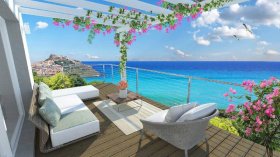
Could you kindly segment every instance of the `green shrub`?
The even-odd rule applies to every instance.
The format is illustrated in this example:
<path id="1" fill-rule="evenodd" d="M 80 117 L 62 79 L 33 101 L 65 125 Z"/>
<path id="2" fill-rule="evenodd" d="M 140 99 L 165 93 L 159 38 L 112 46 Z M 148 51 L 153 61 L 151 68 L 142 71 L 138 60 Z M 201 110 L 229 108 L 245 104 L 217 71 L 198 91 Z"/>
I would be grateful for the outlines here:
<path id="1" fill-rule="evenodd" d="M 95 81 L 88 83 L 86 83 L 86 82 L 83 78 L 78 75 L 74 74 L 67 75 L 62 73 L 58 73 L 55 75 L 50 77 L 38 76 L 36 72 L 33 72 L 33 74 L 34 82 L 38 84 L 41 82 L 43 82 L 47 84 L 50 88 L 54 90 L 56 89 L 60 89 L 74 87 L 82 86 L 87 85 L 94 85 L 104 83 L 99 81 Z"/>
<path id="2" fill-rule="evenodd" d="M 234 127 L 231 120 L 227 118 L 223 118 L 215 117 L 210 120 L 210 124 L 211 124 L 217 127 L 227 131 L 238 136 L 239 136 L 237 129 Z"/>
<path id="3" fill-rule="evenodd" d="M 74 87 L 73 86 L 71 79 L 70 80 L 69 76 L 65 75 L 62 73 L 57 73 L 57 74 L 48 78 L 46 76 L 43 80 L 43 82 L 45 82 L 50 88 L 54 90 L 59 89 Z"/>
<path id="4" fill-rule="evenodd" d="M 33 76 L 34 82 L 38 84 L 43 81 L 43 77 L 39 76 L 38 76 L 36 72 L 33 72 Z"/>
<path id="5" fill-rule="evenodd" d="M 81 77 L 79 76 L 81 75 L 74 74 L 70 74 L 69 77 L 71 81 L 73 87 L 82 86 L 87 85 L 87 84 L 83 78 Z"/>

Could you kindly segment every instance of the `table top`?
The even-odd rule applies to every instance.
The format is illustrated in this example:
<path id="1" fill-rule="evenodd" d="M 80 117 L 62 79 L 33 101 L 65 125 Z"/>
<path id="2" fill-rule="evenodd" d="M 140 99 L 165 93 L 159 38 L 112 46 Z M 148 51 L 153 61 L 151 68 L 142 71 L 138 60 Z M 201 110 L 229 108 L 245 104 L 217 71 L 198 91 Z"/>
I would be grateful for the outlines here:
<path id="1" fill-rule="evenodd" d="M 116 93 L 112 93 L 107 95 L 107 97 L 113 101 L 117 104 L 120 104 L 135 100 L 141 97 L 137 94 L 129 91 L 128 92 L 127 98 L 119 98 L 119 94 L 118 92 Z"/>

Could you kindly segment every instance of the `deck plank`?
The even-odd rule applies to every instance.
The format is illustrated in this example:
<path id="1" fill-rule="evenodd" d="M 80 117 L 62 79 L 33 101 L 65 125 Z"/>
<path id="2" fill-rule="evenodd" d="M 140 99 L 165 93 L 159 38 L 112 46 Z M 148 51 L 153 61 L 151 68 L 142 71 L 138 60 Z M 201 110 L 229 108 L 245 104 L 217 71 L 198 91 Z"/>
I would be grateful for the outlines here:
<path id="1" fill-rule="evenodd" d="M 148 156 L 159 157 L 163 157 L 167 156 L 174 157 L 184 157 L 184 151 L 177 148 L 162 140 L 154 135 L 150 134 L 140 141 L 140 133 L 139 131 L 129 135 L 126 135 L 122 132 L 100 111 L 96 107 L 93 102 L 107 99 L 107 94 L 117 92 L 116 86 L 112 84 L 105 84 L 94 85 L 100 90 L 100 96 L 98 99 L 86 101 L 84 102 L 100 121 L 101 134 L 100 134 L 70 145 L 55 151 L 45 154 L 41 153 L 38 148 L 38 131 L 36 131 L 35 156 L 38 157 L 104 157 L 112 156 L 117 157 L 144 157 Z M 213 126 L 209 125 L 206 131 L 206 133 L 210 147 L 209 157 L 227 157 L 225 156 L 237 157 L 244 156 L 251 157 L 263 156 L 265 153 L 265 148 L 262 146 L 247 140 L 231 134 Z M 206 145 L 204 141 L 202 142 L 187 152 L 192 157 L 206 156 Z M 144 97 L 142 97 L 143 100 L 161 109 L 167 109 L 168 107 Z"/>

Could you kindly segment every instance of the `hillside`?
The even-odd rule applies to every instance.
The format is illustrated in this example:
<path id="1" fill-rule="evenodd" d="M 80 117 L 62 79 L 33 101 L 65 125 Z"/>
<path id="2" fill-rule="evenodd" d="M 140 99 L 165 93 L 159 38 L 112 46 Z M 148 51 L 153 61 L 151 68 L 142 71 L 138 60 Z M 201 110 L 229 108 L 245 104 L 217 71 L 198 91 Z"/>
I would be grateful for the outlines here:
<path id="1" fill-rule="evenodd" d="M 68 74 L 77 74 L 81 76 L 82 77 L 86 77 L 99 76 L 100 74 L 94 69 L 91 66 L 87 65 L 84 64 L 77 60 L 71 59 L 69 57 L 65 56 L 61 56 L 53 54 L 51 54 L 48 59 L 39 62 L 34 64 L 32 64 L 32 68 L 33 72 L 35 72 L 40 76 L 51 76 L 56 74 L 57 73 L 62 72 Z"/>

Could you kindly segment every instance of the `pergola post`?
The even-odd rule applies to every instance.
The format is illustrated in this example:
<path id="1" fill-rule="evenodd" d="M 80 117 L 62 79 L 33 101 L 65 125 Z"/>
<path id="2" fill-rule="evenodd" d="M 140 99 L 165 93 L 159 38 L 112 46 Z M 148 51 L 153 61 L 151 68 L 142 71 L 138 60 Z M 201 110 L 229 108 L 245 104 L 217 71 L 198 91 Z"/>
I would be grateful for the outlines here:
<path id="1" fill-rule="evenodd" d="M 119 72 L 122 72 L 120 73 L 121 77 L 121 81 L 127 81 L 126 65 L 127 61 L 127 52 L 123 53 L 122 52 L 120 58 L 121 62 L 124 61 L 123 69 Z M 120 41 L 122 41 L 122 40 L 124 33 L 125 32 L 121 32 L 120 35 Z M 123 46 L 126 46 L 122 44 L 124 43 L 120 42 L 120 52 Z"/>

